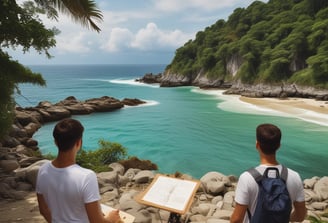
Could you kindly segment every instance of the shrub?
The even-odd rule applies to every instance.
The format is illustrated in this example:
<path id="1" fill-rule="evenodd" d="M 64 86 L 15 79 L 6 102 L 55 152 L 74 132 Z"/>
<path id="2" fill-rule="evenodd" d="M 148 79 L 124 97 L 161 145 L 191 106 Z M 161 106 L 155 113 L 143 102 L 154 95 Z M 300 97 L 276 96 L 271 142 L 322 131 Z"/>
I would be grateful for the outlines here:
<path id="1" fill-rule="evenodd" d="M 151 160 L 141 160 L 136 157 L 130 157 L 130 158 L 126 160 L 122 160 L 118 162 L 123 165 L 126 170 L 130 168 L 134 168 L 142 170 L 158 170 L 158 166 L 150 161 Z"/>
<path id="2" fill-rule="evenodd" d="M 108 166 L 108 164 L 124 159 L 127 155 L 127 149 L 120 144 L 119 143 L 115 143 L 101 139 L 101 140 L 98 141 L 100 148 L 94 151 L 86 151 L 81 149 L 76 158 L 76 163 L 85 168 L 91 169 L 96 172 L 102 172 L 112 170 Z"/>

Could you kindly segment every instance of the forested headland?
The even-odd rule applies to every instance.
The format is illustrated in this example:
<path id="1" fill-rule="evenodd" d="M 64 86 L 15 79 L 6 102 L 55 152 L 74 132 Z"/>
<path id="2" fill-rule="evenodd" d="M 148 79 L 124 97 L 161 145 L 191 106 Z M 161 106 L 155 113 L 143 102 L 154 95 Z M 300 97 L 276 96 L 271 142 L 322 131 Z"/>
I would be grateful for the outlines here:
<path id="1" fill-rule="evenodd" d="M 194 40 L 190 40 L 177 50 L 172 61 L 167 67 L 162 79 L 162 86 L 196 85 L 223 86 L 227 83 L 239 83 L 251 85 L 264 84 L 274 85 L 293 84 L 300 86 L 309 86 L 319 89 L 328 89 L 328 1 L 324 0 L 270 0 L 266 3 L 257 0 L 246 8 L 237 8 L 226 20 L 220 19 L 214 24 L 197 33 Z"/>

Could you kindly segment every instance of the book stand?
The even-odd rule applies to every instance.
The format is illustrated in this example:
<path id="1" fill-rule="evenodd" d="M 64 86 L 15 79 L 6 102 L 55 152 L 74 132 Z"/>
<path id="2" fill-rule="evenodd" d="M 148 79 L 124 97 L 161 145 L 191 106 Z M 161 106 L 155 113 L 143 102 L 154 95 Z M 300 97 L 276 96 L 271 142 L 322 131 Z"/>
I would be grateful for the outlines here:
<path id="1" fill-rule="evenodd" d="M 165 176 L 166 175 L 157 174 L 149 186 L 135 198 L 137 202 L 165 210 L 171 212 L 170 216 L 169 223 L 174 223 L 179 221 L 181 215 L 185 214 L 189 209 L 192 203 L 194 195 L 199 187 L 201 181 L 192 180 L 188 180 Z"/>

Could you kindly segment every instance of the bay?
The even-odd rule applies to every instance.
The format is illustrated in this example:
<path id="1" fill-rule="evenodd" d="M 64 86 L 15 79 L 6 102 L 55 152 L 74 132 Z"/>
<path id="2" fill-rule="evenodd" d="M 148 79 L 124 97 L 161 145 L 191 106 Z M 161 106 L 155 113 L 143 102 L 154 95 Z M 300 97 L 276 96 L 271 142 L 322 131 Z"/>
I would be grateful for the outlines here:
<path id="1" fill-rule="evenodd" d="M 47 88 L 28 84 L 19 85 L 23 96 L 16 95 L 15 98 L 19 106 L 36 106 L 39 101 L 48 101 L 55 103 L 69 96 L 74 96 L 79 100 L 83 100 L 107 95 L 121 100 L 125 98 L 136 98 L 148 101 L 147 105 L 135 107 L 127 107 L 114 112 L 75 116 L 85 127 L 85 133 L 83 139 L 83 148 L 87 150 L 93 150 L 98 148 L 98 140 L 102 139 L 120 143 L 127 148 L 129 156 L 136 156 L 142 159 L 148 159 L 157 164 L 160 172 L 173 173 L 177 171 L 189 174 L 198 178 L 211 171 L 217 171 L 227 175 L 231 174 L 238 176 L 241 172 L 258 163 L 258 156 L 255 146 L 255 129 L 258 124 L 270 122 L 277 125 L 281 128 L 283 136 L 281 149 L 278 153 L 278 159 L 284 164 L 298 171 L 303 178 L 327 175 L 326 164 L 328 157 L 328 126 L 307 122 L 296 118 L 278 116 L 271 112 L 265 111 L 243 112 L 242 104 L 235 100 L 235 96 L 227 96 L 221 97 L 208 91 L 204 91 L 193 87 L 161 88 L 157 85 L 147 85 L 133 81 L 150 72 L 156 74 L 165 70 L 165 65 L 38 65 L 29 66 L 33 71 L 42 73 L 47 82 Z M 56 154 L 56 148 L 53 143 L 52 130 L 55 123 L 47 123 L 33 136 L 38 141 L 41 152 L 45 154 L 50 153 Z M 223 109 L 223 104 L 228 103 L 225 108 L 236 107 L 241 109 Z"/>

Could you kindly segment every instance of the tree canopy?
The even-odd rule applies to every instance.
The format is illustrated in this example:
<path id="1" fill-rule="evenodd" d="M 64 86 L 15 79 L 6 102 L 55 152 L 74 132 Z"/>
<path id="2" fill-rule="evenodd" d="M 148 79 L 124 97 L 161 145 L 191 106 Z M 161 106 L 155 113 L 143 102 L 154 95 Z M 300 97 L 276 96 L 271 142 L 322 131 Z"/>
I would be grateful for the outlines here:
<path id="1" fill-rule="evenodd" d="M 241 81 L 248 84 L 290 82 L 310 86 L 328 88 L 328 1 L 324 0 L 271 0 L 266 3 L 256 1 L 246 8 L 236 8 L 227 20 L 219 20 L 214 24 L 197 33 L 194 40 L 190 40 L 183 46 L 177 49 L 173 61 L 167 67 L 167 72 L 178 73 L 183 75 L 194 76 L 202 70 L 209 77 L 229 81 Z M 237 63 L 239 68 L 236 73 L 232 72 L 230 67 L 232 63 Z"/>
<path id="2" fill-rule="evenodd" d="M 102 21 L 102 15 L 93 0 L 81 0 L 77 1 L 65 0 L 44 0 L 24 1 L 23 4 L 17 4 L 16 0 L 1 0 L 0 3 L 0 139 L 8 132 L 13 122 L 15 104 L 14 95 L 15 91 L 19 93 L 18 85 L 21 83 L 29 83 L 44 86 L 46 83 L 41 74 L 32 72 L 32 71 L 18 62 L 13 60 L 7 52 L 9 48 L 15 49 L 20 48 L 25 53 L 34 48 L 38 53 L 43 54 L 49 58 L 51 57 L 49 49 L 56 45 L 55 36 L 60 31 L 55 28 L 46 28 L 39 17 L 40 14 L 46 14 L 50 19 L 58 19 L 58 12 L 62 12 L 71 15 L 74 21 L 78 22 L 87 27 L 99 32 L 100 30 L 95 21 Z"/>

